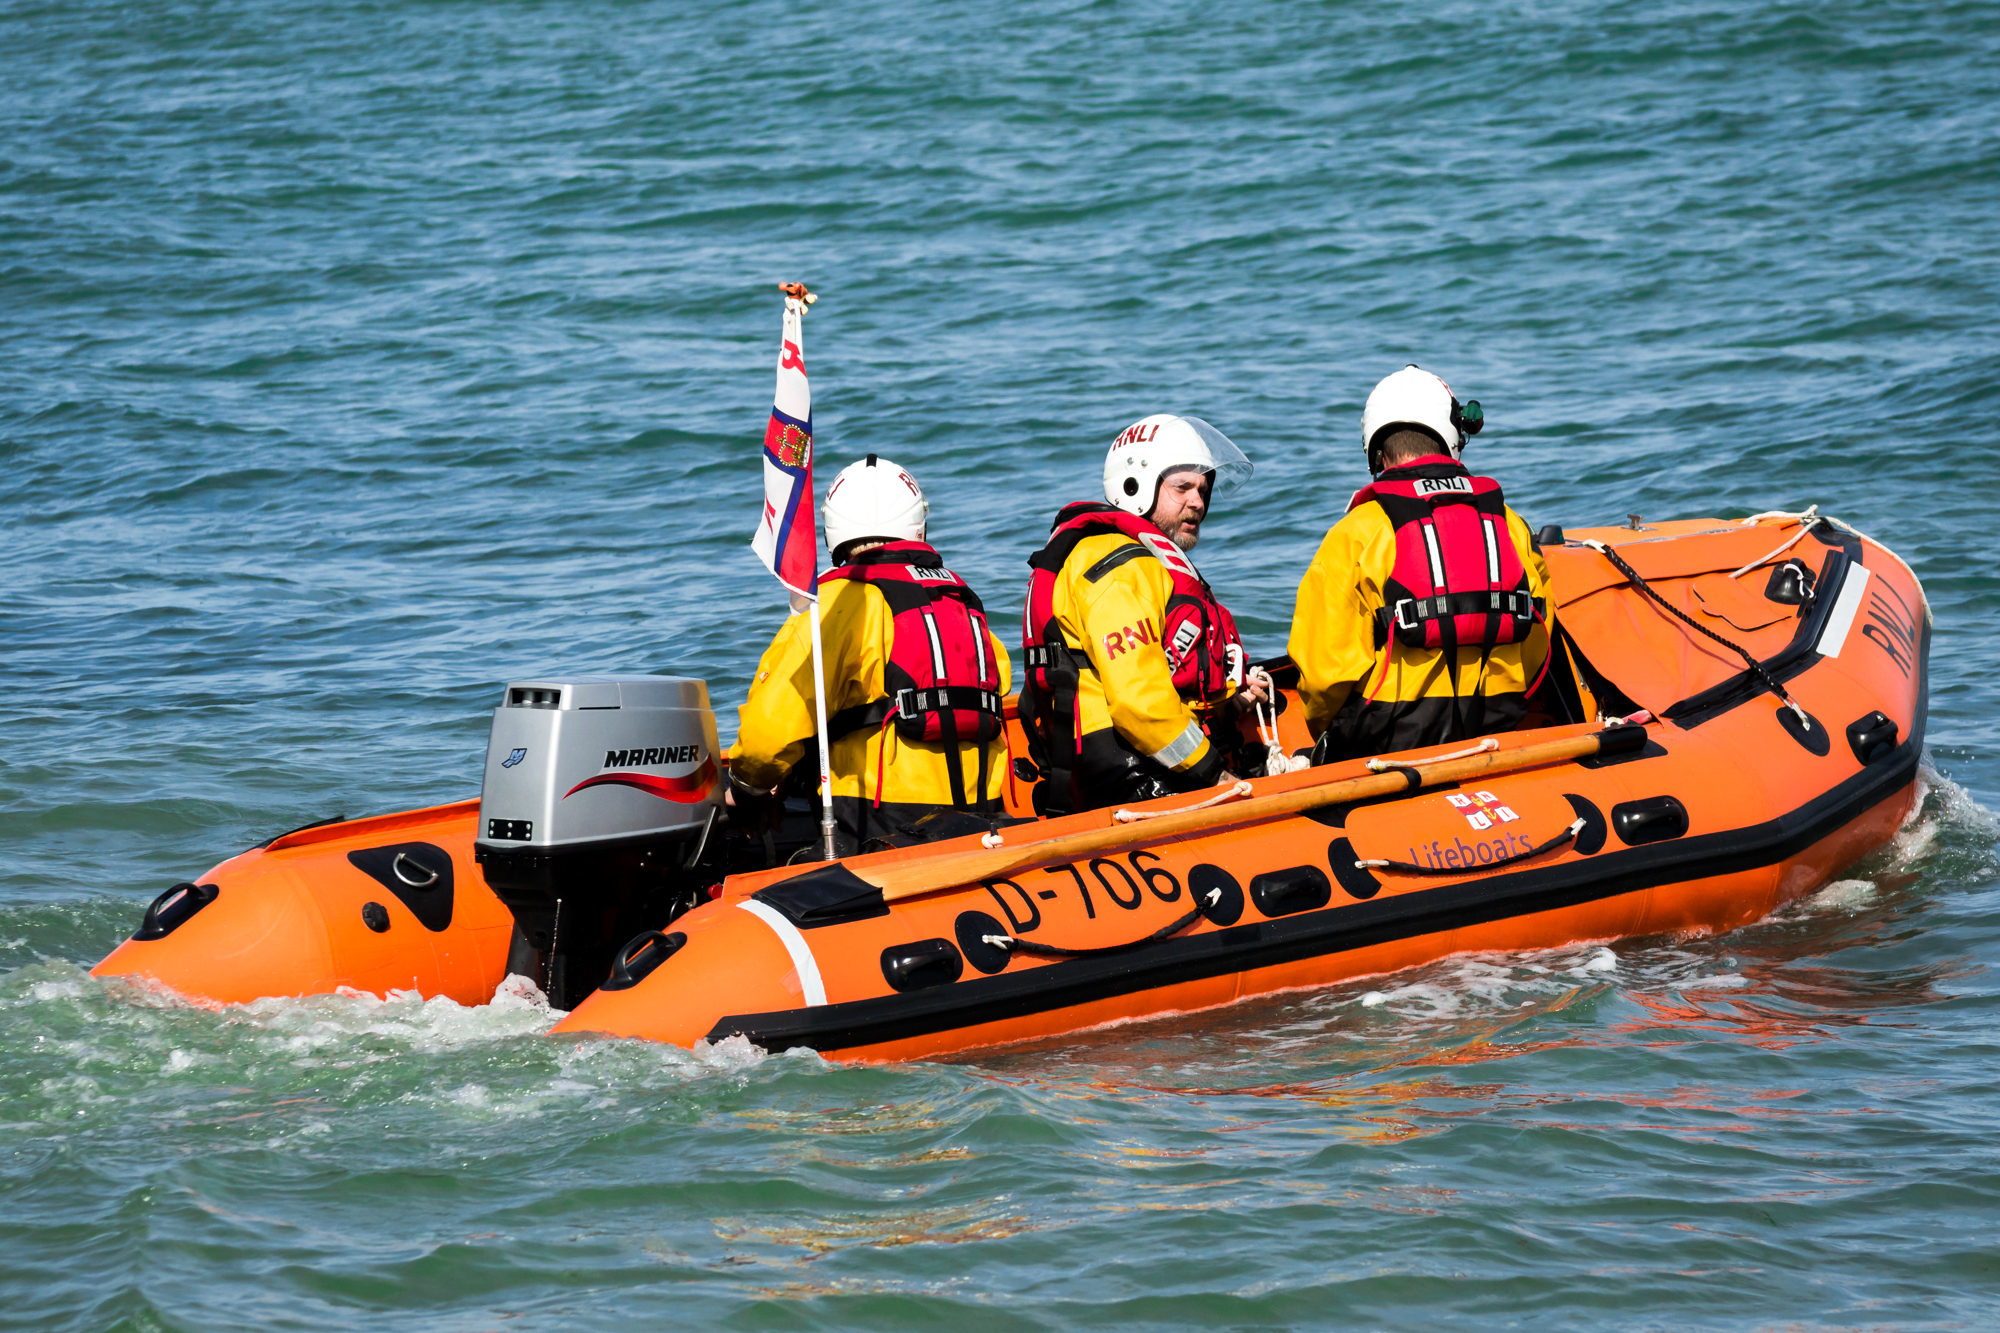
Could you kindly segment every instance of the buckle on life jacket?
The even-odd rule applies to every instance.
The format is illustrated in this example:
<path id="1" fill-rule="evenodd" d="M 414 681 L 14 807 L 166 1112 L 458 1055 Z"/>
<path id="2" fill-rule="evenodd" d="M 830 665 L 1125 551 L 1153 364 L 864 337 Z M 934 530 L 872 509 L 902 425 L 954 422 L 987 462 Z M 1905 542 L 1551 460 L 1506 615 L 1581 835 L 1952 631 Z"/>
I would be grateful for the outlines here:
<path id="1" fill-rule="evenodd" d="M 1423 647 L 1425 627 L 1460 616 L 1496 614 L 1523 624 L 1537 620 L 1541 613 L 1538 601 L 1529 592 L 1489 590 L 1436 595 L 1422 598 L 1402 598 L 1383 610 L 1375 631 L 1375 647 L 1380 650 L 1392 635 L 1411 647 Z"/>
<path id="2" fill-rule="evenodd" d="M 909 721 L 920 719 L 924 714 L 952 710 L 977 711 L 997 717 L 1003 714 L 1003 702 L 999 693 L 974 687 L 948 686 L 922 689 L 901 689 L 893 697 L 893 706 L 886 715 Z"/>

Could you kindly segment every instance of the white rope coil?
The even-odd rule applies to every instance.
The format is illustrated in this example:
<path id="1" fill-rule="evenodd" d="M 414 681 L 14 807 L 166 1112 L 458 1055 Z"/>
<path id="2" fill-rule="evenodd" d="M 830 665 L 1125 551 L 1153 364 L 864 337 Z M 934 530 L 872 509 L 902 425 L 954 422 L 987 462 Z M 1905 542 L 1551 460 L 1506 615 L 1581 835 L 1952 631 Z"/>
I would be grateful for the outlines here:
<path id="1" fill-rule="evenodd" d="M 1806 537 L 1818 523 L 1831 521 L 1817 514 L 1817 504 L 1798 514 L 1760 515 L 1743 521 L 1747 525 L 1765 517 L 1783 517 L 1800 522 L 1799 531 L 1771 551 L 1730 573 L 1727 578 L 1735 579 L 1790 549 Z"/>
<path id="2" fill-rule="evenodd" d="M 1816 503 L 1801 511 L 1767 511 L 1739 520 L 1739 526 L 1751 526 L 1767 520 L 1782 520 L 1823 522 L 1858 536 L 1864 535 L 1850 525 L 1830 515 L 1820 514 Z"/>
<path id="3" fill-rule="evenodd" d="M 996 848 L 1002 845 L 1004 841 L 1002 836 L 997 831 L 982 834 L 980 838 L 981 847 L 989 849 Z"/>
<path id="4" fill-rule="evenodd" d="M 1416 768 L 1468 757 L 1499 749 L 1498 738 L 1488 736 L 1473 746 L 1447 753 L 1420 759 L 1403 760 L 1381 759 L 1369 759 L 1366 764 L 1369 771 L 1378 773 L 1400 768 Z"/>
<path id="5" fill-rule="evenodd" d="M 1253 788 L 1248 780 L 1239 780 L 1230 787 L 1200 802 L 1168 810 L 1136 811 L 1122 808 L 1115 811 L 1112 817 L 1116 823 L 1131 823 L 1169 815 L 1196 811 L 1214 806 L 1228 800 L 1251 795 Z"/>
<path id="6" fill-rule="evenodd" d="M 1311 759 L 1305 755 L 1292 756 L 1286 753 L 1277 729 L 1277 688 L 1267 670 L 1260 666 L 1252 669 L 1247 678 L 1249 683 L 1261 685 L 1265 691 L 1266 699 L 1255 704 L 1255 714 L 1260 738 L 1266 747 L 1265 775 L 1270 776 L 1305 770 L 1311 766 Z"/>
<path id="7" fill-rule="evenodd" d="M 1823 523 L 1860 539 L 1871 540 L 1867 535 L 1851 525 L 1830 515 L 1820 514 L 1816 504 L 1802 511 L 1768 511 L 1740 520 L 1742 526 L 1754 525 L 1765 520 L 1789 520 L 1799 522 L 1802 530 L 1783 545 L 1760 559 L 1730 574 L 1730 578 L 1735 578 L 1794 545 L 1816 525 Z"/>

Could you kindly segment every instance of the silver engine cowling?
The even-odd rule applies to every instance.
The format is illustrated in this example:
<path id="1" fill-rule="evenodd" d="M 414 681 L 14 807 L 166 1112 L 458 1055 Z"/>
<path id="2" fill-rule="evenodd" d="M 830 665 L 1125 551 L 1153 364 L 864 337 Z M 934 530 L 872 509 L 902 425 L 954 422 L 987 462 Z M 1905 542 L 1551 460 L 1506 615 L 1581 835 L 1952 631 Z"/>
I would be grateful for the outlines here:
<path id="1" fill-rule="evenodd" d="M 514 914 L 519 929 L 509 969 L 533 976 L 559 1008 L 570 1008 L 605 978 L 617 944 L 664 923 L 688 908 L 707 884 L 701 867 L 721 811 L 723 788 L 716 723 L 704 681 L 667 676 L 591 675 L 510 682 L 493 714 L 474 852 L 489 885 Z"/>
<path id="2" fill-rule="evenodd" d="M 560 852 L 699 833 L 722 800 L 716 722 L 703 680 L 660 676 L 606 675 L 510 682 L 493 718 L 482 789 L 478 844 L 496 851 Z"/>

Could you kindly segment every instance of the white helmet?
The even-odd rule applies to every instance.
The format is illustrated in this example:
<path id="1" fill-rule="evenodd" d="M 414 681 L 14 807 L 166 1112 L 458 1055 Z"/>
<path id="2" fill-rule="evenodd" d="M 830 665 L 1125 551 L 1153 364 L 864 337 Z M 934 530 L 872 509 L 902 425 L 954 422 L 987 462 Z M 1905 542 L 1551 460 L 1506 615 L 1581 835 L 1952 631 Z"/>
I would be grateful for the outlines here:
<path id="1" fill-rule="evenodd" d="M 1195 467 L 1214 475 L 1214 492 L 1225 492 L 1247 480 L 1254 470 L 1252 464 L 1227 436 L 1200 418 L 1155 413 L 1121 431 L 1107 455 L 1104 470 L 1104 493 L 1109 504 L 1142 517 L 1154 507 L 1160 480 L 1168 471 L 1181 467 Z"/>
<path id="2" fill-rule="evenodd" d="M 924 539 L 929 505 L 918 483 L 905 469 L 872 453 L 842 470 L 828 489 L 824 509 L 824 535 L 829 552 L 838 552 L 841 547 L 855 540 L 920 541 Z"/>
<path id="3" fill-rule="evenodd" d="M 1382 379 L 1367 398 L 1363 418 L 1364 445 L 1371 474 L 1379 471 L 1380 446 L 1384 438 L 1398 428 L 1415 428 L 1434 437 L 1455 459 L 1461 456 L 1469 435 L 1478 433 L 1483 425 L 1483 414 L 1475 399 L 1462 407 L 1444 380 L 1412 364 Z"/>

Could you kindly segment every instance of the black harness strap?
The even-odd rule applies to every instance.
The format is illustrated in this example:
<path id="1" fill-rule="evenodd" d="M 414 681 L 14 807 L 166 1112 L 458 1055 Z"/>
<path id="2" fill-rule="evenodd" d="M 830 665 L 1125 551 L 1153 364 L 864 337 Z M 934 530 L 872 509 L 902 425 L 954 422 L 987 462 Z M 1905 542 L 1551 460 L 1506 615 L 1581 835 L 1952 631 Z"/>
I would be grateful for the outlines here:
<path id="1" fill-rule="evenodd" d="M 856 731 L 881 727 L 893 711 L 899 717 L 914 717 L 928 711 L 966 710 L 984 712 L 997 717 L 1003 715 L 1003 700 L 999 694 L 969 686 L 947 686 L 921 689 L 906 689 L 884 698 L 838 711 L 829 719 L 829 739 L 838 739 Z M 952 743 L 956 737 L 945 737 L 945 743 Z"/>
<path id="2" fill-rule="evenodd" d="M 828 718 L 829 741 L 839 740 L 856 731 L 878 729 L 889 715 L 892 705 L 890 699 L 882 698 L 869 703 L 838 710 Z"/>
<path id="3" fill-rule="evenodd" d="M 1037 644 L 1026 646 L 1024 653 L 1025 664 L 1032 669 L 1088 671 L 1095 671 L 1086 656 L 1071 649 L 1065 644 Z"/>

